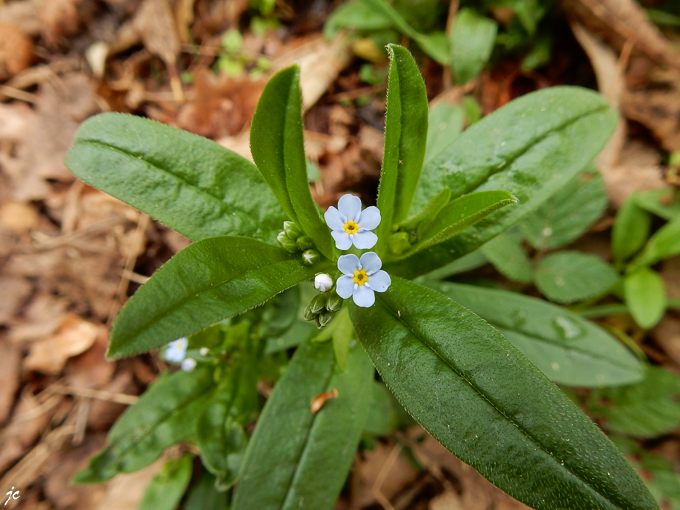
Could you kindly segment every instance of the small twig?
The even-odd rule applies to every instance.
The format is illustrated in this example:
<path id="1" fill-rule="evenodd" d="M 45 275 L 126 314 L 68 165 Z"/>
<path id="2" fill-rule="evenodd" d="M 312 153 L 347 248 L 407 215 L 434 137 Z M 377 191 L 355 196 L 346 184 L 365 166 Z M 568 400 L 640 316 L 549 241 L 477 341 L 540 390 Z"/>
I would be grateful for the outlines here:
<path id="1" fill-rule="evenodd" d="M 395 510 L 391 503 L 383 494 L 380 489 L 393 465 L 401 452 L 403 445 L 399 443 L 394 446 L 394 447 L 383 464 L 379 473 L 371 489 L 374 496 L 385 510 Z"/>
<path id="2" fill-rule="evenodd" d="M 115 218 L 102 221 L 84 229 L 65 235 L 54 237 L 50 236 L 38 231 L 33 232 L 32 237 L 40 245 L 36 246 L 19 246 L 16 251 L 20 253 L 33 253 L 50 250 L 68 244 L 77 239 L 90 235 L 96 234 L 109 229 L 113 226 L 124 223 L 128 221 L 121 218 Z"/>
<path id="3" fill-rule="evenodd" d="M 135 403 L 139 400 L 139 397 L 132 395 L 88 388 L 82 388 L 58 384 L 54 384 L 44 390 L 65 395 L 70 395 L 101 400 L 127 405 L 131 405 Z"/>
<path id="4" fill-rule="evenodd" d="M 5 85 L 0 85 L 0 95 L 3 95 L 9 98 L 15 99 L 27 102 L 32 104 L 36 103 L 37 97 L 35 94 L 30 93 Z"/>
<path id="5" fill-rule="evenodd" d="M 128 253 L 126 262 L 124 267 L 116 294 L 116 297 L 112 304 L 107 323 L 107 325 L 110 325 L 117 311 L 118 306 L 122 301 L 130 282 L 129 274 L 132 273 L 137 259 L 138 254 L 145 237 L 145 232 L 149 222 L 149 215 L 141 213 L 136 230 Z"/>
<path id="6" fill-rule="evenodd" d="M 448 38 L 450 36 L 457 13 L 459 6 L 459 0 L 451 0 L 449 6 L 446 25 L 446 34 Z M 443 67 L 443 89 L 446 90 L 452 87 L 453 81 L 450 64 Z"/>
<path id="7" fill-rule="evenodd" d="M 332 99 L 334 101 L 340 101 L 349 99 L 353 99 L 378 92 L 384 90 L 384 85 L 374 85 L 372 86 L 364 87 L 345 92 L 339 93 L 334 95 Z"/>
<path id="8" fill-rule="evenodd" d="M 86 397 L 80 400 L 77 407 L 76 413 L 75 428 L 72 439 L 72 444 L 75 446 L 81 445 L 84 440 L 87 426 L 87 422 L 90 409 L 91 399 Z"/>
<path id="9" fill-rule="evenodd" d="M 123 275 L 127 277 L 131 282 L 137 283 L 141 285 L 145 284 L 150 278 L 150 277 L 139 274 L 132 271 L 124 270 Z"/>

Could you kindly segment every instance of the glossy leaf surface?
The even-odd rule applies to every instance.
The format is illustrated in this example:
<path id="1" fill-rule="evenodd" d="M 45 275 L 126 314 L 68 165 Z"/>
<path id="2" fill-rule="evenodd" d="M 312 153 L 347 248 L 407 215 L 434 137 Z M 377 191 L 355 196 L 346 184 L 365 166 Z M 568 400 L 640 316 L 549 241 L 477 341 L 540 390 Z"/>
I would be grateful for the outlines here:
<path id="1" fill-rule="evenodd" d="M 311 196 L 307 175 L 307 166 L 305 158 L 301 106 L 301 95 L 299 85 L 299 67 L 293 66 L 278 72 L 267 84 L 262 94 L 253 118 L 250 136 L 252 153 L 255 163 L 290 218 L 298 224 L 308 236 L 313 239 L 319 251 L 330 258 L 332 251 L 332 241 L 329 229 L 321 217 L 319 210 Z"/>
<path id="2" fill-rule="evenodd" d="M 146 119 L 115 113 L 105 113 L 91 118 L 84 122 L 76 133 L 72 147 L 65 159 L 66 166 L 78 177 L 88 183 L 139 209 L 193 240 L 222 235 L 236 235 L 252 237 L 273 244 L 286 216 L 253 163 L 205 138 Z"/>
<path id="3" fill-rule="evenodd" d="M 536 284 L 540 291 L 549 299 L 560 303 L 570 303 L 596 296 L 605 292 L 613 286 L 619 278 L 618 273 L 609 265 L 596 256 L 584 253 L 572 251 L 562 251 L 548 255 L 540 261 L 535 273 Z"/>
<path id="4" fill-rule="evenodd" d="M 426 150 L 424 160 L 426 162 L 437 156 L 460 135 L 463 129 L 463 124 L 465 115 L 463 107 L 459 105 L 450 105 L 444 102 L 440 102 L 430 108 L 429 112 Z"/>
<path id="5" fill-rule="evenodd" d="M 164 376 L 148 389 L 133 406 L 129 407 L 109 431 L 107 447 L 91 459 L 89 467 L 77 473 L 74 479 L 74 483 L 100 483 L 109 479 L 119 473 L 130 473 L 143 468 L 160 458 L 165 449 L 185 439 L 194 433 L 197 416 L 214 386 L 213 371 L 207 368 L 200 367 L 191 372 L 180 372 Z"/>
<path id="6" fill-rule="evenodd" d="M 667 300 L 665 286 L 659 274 L 647 267 L 643 267 L 626 276 L 624 280 L 624 292 L 625 300 L 631 314 L 637 323 L 644 329 L 651 329 L 660 321 L 664 314 Z"/>
<path id="7" fill-rule="evenodd" d="M 424 81 L 412 56 L 405 48 L 395 45 L 387 45 L 391 58 L 388 85 L 384 156 L 377 201 L 377 205 L 381 213 L 381 222 L 377 229 L 378 239 L 378 250 L 384 250 L 392 225 L 406 218 L 421 171 L 427 142 L 428 116 L 427 98 Z"/>
<path id="8" fill-rule="evenodd" d="M 137 510 L 176 510 L 190 481 L 192 473 L 193 467 L 192 463 L 193 455 L 183 455 L 182 457 L 169 461 L 162 467 L 160 471 L 151 481 L 145 492 Z"/>
<path id="9" fill-rule="evenodd" d="M 464 231 L 445 242 L 399 262 L 386 265 L 385 269 L 392 274 L 413 277 L 446 264 L 474 250 L 534 210 L 571 180 L 598 152 L 616 125 L 617 115 L 601 96 L 591 91 L 574 87 L 554 87 L 522 96 L 476 123 L 459 136 L 445 151 L 424 166 L 411 208 L 415 213 L 445 187 L 449 187 L 454 197 L 477 191 L 501 190 L 513 194 L 520 202 L 515 206 L 501 209 L 476 225 Z"/>
<path id="10" fill-rule="evenodd" d="M 596 509 L 656 509 L 657 505 L 641 480 L 602 432 L 524 356 L 487 323 L 461 306 L 434 291 L 392 276 L 392 285 L 388 291 L 377 296 L 376 304 L 369 308 L 350 307 L 352 318 L 358 335 L 386 384 L 411 414 L 443 445 L 493 483 L 517 499 L 538 510 L 561 508 Z"/>
<path id="11" fill-rule="evenodd" d="M 333 360 L 333 348 L 330 342 L 320 343 L 305 341 L 297 350 L 285 374 L 277 384 L 262 413 L 250 442 L 237 488 L 233 505 L 233 510 L 290 510 L 305 508 L 317 510 L 332 509 L 346 478 L 363 429 L 372 395 L 367 389 L 372 382 L 373 369 L 361 346 L 357 344 L 349 352 L 347 372 L 338 373 Z M 312 415 L 309 404 L 314 396 L 337 388 L 338 397 L 327 400 L 319 411 Z"/>
<path id="12" fill-rule="evenodd" d="M 120 312 L 112 330 L 108 355 L 113 358 L 128 356 L 159 347 L 177 338 L 191 334 L 216 322 L 243 312 L 263 303 L 275 295 L 300 282 L 312 278 L 319 271 L 328 270 L 328 266 L 321 263 L 311 267 L 302 264 L 300 257 L 291 256 L 284 250 L 247 238 L 225 236 L 203 240 L 191 245 L 176 255 L 158 270 L 146 284 L 141 287 Z"/>
<path id="13" fill-rule="evenodd" d="M 634 355 L 614 338 L 597 325 L 581 318 L 566 309 L 535 298 L 511 292 L 468 285 L 448 283 L 432 284 L 432 287 L 486 320 L 499 331 L 552 380 L 557 383 L 571 386 L 592 387 L 621 385 L 639 382 L 645 376 L 645 367 Z"/>

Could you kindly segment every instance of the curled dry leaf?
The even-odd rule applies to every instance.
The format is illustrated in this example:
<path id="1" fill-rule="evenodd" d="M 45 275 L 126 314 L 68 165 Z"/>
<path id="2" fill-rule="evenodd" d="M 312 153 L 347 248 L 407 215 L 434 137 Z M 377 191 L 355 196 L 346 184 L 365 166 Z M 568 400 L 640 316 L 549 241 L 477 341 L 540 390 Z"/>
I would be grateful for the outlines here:
<path id="1" fill-rule="evenodd" d="M 0 80 L 5 80 L 14 76 L 29 66 L 32 60 L 33 46 L 31 39 L 24 34 L 17 26 L 10 24 L 0 23 Z"/>
<path id="2" fill-rule="evenodd" d="M 103 326 L 90 323 L 74 314 L 68 314 L 63 319 L 55 335 L 49 338 L 35 342 L 31 345 L 29 354 L 24 361 L 24 369 L 51 374 L 58 374 L 64 367 L 68 359 L 84 352 L 92 346 L 100 334 L 107 334 Z"/>
<path id="3" fill-rule="evenodd" d="M 11 411 L 15 398 L 15 394 L 19 385 L 21 354 L 19 348 L 11 344 L 5 337 L 0 340 L 0 359 L 2 363 L 2 368 L 0 371 L 0 425 L 4 423 Z"/>
<path id="4" fill-rule="evenodd" d="M 643 53 L 658 63 L 680 70 L 680 53 L 674 49 L 672 45 L 648 19 L 643 8 L 634 0 L 565 0 L 563 4 L 567 11 L 593 32 L 602 33 L 614 47 L 620 49 L 627 43 L 632 43 L 635 49 Z"/>
<path id="5" fill-rule="evenodd" d="M 148 485 L 153 477 L 159 472 L 168 459 L 165 456 L 147 467 L 130 474 L 119 474 L 107 484 L 107 491 L 103 498 L 95 508 L 95 510 L 127 510 L 140 507 L 139 505 Z"/>
<path id="6" fill-rule="evenodd" d="M 333 390 L 319 394 L 313 397 L 310 404 L 312 414 L 314 414 L 320 410 L 328 399 L 338 397 L 338 389 L 333 389 Z"/>

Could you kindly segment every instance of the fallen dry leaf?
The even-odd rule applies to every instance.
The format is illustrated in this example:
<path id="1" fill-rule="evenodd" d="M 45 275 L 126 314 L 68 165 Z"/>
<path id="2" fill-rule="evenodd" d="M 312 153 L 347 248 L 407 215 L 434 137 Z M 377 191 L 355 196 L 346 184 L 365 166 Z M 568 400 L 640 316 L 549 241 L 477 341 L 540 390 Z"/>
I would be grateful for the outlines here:
<path id="1" fill-rule="evenodd" d="M 27 301 L 33 289 L 33 285 L 26 279 L 18 277 L 5 276 L 0 279 L 2 291 L 2 298 L 0 301 L 0 324 L 7 324 L 18 314 L 22 307 Z"/>
<path id="2" fill-rule="evenodd" d="M 90 348 L 100 334 L 106 334 L 103 327 L 89 322 L 74 314 L 68 314 L 63 319 L 56 334 L 50 338 L 37 341 L 31 344 L 29 354 L 24 361 L 24 370 L 35 371 L 51 374 L 58 374 L 64 367 L 68 359 L 84 352 Z"/>
<path id="3" fill-rule="evenodd" d="M 43 0 L 38 2 L 39 7 L 38 12 L 38 16 L 41 22 L 41 32 L 45 41 L 48 46 L 56 46 L 60 38 L 74 35 L 79 32 L 81 23 L 77 6 L 84 0 Z"/>
<path id="4" fill-rule="evenodd" d="M 108 483 L 107 491 L 95 510 L 130 510 L 138 507 L 149 483 L 167 461 L 165 456 L 149 466 L 131 474 L 120 474 Z"/>
<path id="5" fill-rule="evenodd" d="M 17 26 L 5 23 L 0 23 L 0 80 L 5 80 L 14 76 L 29 66 L 31 62 L 33 53 L 33 44 L 30 38 L 23 33 Z"/>
<path id="6" fill-rule="evenodd" d="M 6 228 L 18 234 L 24 234 L 37 227 L 40 219 L 40 216 L 34 207 L 25 203 L 10 201 L 0 204 L 0 227 Z"/>
<path id="7" fill-rule="evenodd" d="M 615 47 L 620 49 L 627 43 L 632 43 L 635 49 L 642 52 L 650 58 L 666 66 L 680 70 L 680 53 L 674 49 L 670 41 L 663 36 L 655 25 L 649 21 L 643 8 L 634 0 L 564 0 L 563 5 L 569 13 L 577 17 L 580 22 L 594 32 L 603 34 Z"/>

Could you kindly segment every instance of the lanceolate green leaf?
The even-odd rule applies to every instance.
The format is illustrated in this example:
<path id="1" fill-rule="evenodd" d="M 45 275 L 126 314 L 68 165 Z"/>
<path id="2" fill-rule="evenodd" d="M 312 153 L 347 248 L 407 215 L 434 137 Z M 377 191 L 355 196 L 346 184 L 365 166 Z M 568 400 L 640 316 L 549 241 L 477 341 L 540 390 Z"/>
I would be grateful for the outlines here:
<path id="1" fill-rule="evenodd" d="M 531 263 L 526 254 L 522 245 L 522 238 L 520 233 L 515 229 L 511 229 L 496 237 L 481 247 L 480 250 L 483 254 L 494 266 L 503 275 L 513 280 L 524 283 L 532 282 L 533 277 L 533 269 Z"/>
<path id="2" fill-rule="evenodd" d="M 152 480 L 146 490 L 137 510 L 176 510 L 183 495 L 190 481 L 193 467 L 192 464 L 193 455 L 187 454 L 164 464 L 160 471 Z"/>
<path id="3" fill-rule="evenodd" d="M 632 265 L 637 266 L 651 265 L 663 259 L 671 257 L 680 253 L 680 215 L 663 226 L 650 238 L 642 252 L 633 260 Z"/>
<path id="4" fill-rule="evenodd" d="M 497 23 L 489 18 L 478 14 L 474 9 L 464 8 L 457 13 L 450 36 L 451 55 L 451 66 L 456 83 L 464 84 L 476 77 L 483 69 L 491 55 L 496 37 L 497 29 Z"/>
<path id="5" fill-rule="evenodd" d="M 127 409 L 111 429 L 108 435 L 108 447 L 91 459 L 89 467 L 79 472 L 74 478 L 74 483 L 100 483 L 109 479 L 119 473 L 131 473 L 147 466 L 159 458 L 165 449 L 185 439 L 194 433 L 196 418 L 214 386 L 213 371 L 205 367 L 200 367 L 191 372 L 179 372 L 163 377 L 145 392 L 137 403 Z"/>
<path id="6" fill-rule="evenodd" d="M 236 154 L 205 138 L 146 119 L 115 113 L 105 113 L 91 118 L 84 122 L 76 133 L 72 147 L 65 159 L 66 166 L 79 178 L 139 209 L 193 240 L 222 235 L 242 235 L 273 243 L 286 217 L 276 199 L 253 164 Z"/>
<path id="7" fill-rule="evenodd" d="M 456 302 L 464 306 L 484 319 L 499 331 L 552 380 L 557 383 L 571 386 L 588 387 L 610 386 L 630 384 L 640 381 L 645 375 L 645 367 L 632 353 L 597 325 L 582 318 L 563 308 L 538 299 L 512 292 L 467 285 L 434 282 L 429 285 Z"/>
<path id="8" fill-rule="evenodd" d="M 651 217 L 649 213 L 637 205 L 632 197 L 629 197 L 618 211 L 612 231 L 612 252 L 616 262 L 621 262 L 634 254 L 641 249 L 648 237 L 651 225 Z"/>
<path id="9" fill-rule="evenodd" d="M 317 510 L 332 509 L 346 478 L 363 429 L 373 395 L 371 389 L 373 369 L 360 344 L 356 344 L 349 352 L 347 372 L 339 373 L 333 363 L 333 348 L 330 342 L 316 343 L 306 340 L 297 350 L 285 374 L 276 386 L 263 411 L 249 445 L 234 499 L 233 510 L 294 510 L 305 508 Z M 338 396 L 327 400 L 319 411 L 312 415 L 310 404 L 313 397 L 337 388 Z"/>
<path id="10" fill-rule="evenodd" d="M 253 118 L 251 130 L 251 149 L 254 161 L 289 217 L 300 225 L 306 234 L 313 239 L 319 251 L 330 258 L 332 253 L 332 242 L 330 231 L 321 217 L 318 209 L 311 196 L 307 175 L 307 167 L 305 159 L 299 81 L 299 67 L 293 66 L 280 71 L 272 78 L 264 89 Z"/>
<path id="11" fill-rule="evenodd" d="M 387 385 L 404 406 L 430 433 L 459 458 L 476 469 L 490 481 L 517 499 L 538 510 L 571 509 L 658 509 L 656 503 L 639 478 L 614 446 L 592 422 L 523 355 L 487 323 L 461 306 L 434 291 L 392 276 L 392 285 L 388 291 L 379 295 L 373 308 L 350 308 L 356 332 Z"/>
<path id="12" fill-rule="evenodd" d="M 387 45 L 391 60 L 389 73 L 384 157 L 378 196 L 377 205 L 381 212 L 381 222 L 378 228 L 378 249 L 383 251 L 393 224 L 398 223 L 407 217 L 411 202 L 422 168 L 427 139 L 428 117 L 427 97 L 424 83 L 416 63 L 411 55 L 405 48 L 395 45 Z"/>
<path id="13" fill-rule="evenodd" d="M 517 205 L 499 210 L 484 220 L 441 244 L 418 253 L 401 262 L 386 265 L 385 269 L 394 274 L 414 276 L 443 265 L 472 251 L 534 210 L 563 186 L 596 155 L 616 125 L 617 115 L 600 94 L 574 87 L 556 87 L 526 95 L 512 102 L 476 123 L 461 135 L 443 152 L 424 166 L 411 208 L 415 213 L 445 187 L 449 187 L 453 197 L 476 191 L 500 190 L 509 192 L 520 200 Z"/>
<path id="14" fill-rule="evenodd" d="M 224 236 L 202 240 L 191 245 L 176 255 L 156 272 L 148 282 L 140 288 L 121 311 L 112 329 L 108 357 L 115 358 L 132 355 L 159 347 L 179 337 L 186 336 L 217 322 L 259 305 L 286 289 L 302 281 L 312 278 L 319 271 L 329 270 L 330 263 L 320 263 L 312 267 L 303 265 L 299 256 L 292 256 L 284 250 L 247 238 Z"/>

